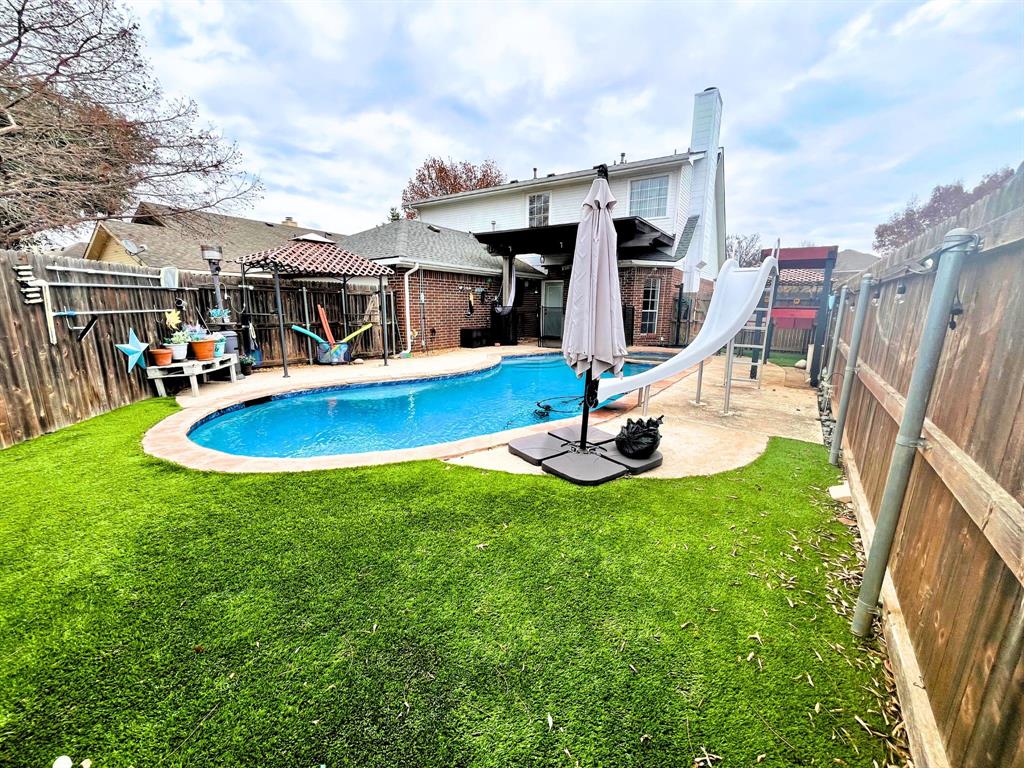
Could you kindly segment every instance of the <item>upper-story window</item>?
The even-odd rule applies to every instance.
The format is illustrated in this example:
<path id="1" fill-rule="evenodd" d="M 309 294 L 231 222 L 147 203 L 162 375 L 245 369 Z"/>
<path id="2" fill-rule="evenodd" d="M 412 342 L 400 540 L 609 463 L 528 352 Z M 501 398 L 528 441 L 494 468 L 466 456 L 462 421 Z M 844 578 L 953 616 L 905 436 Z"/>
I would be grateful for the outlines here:
<path id="1" fill-rule="evenodd" d="M 544 192 L 529 195 L 528 202 L 529 227 L 536 227 L 547 226 L 549 222 L 550 196 L 550 192 Z"/>
<path id="2" fill-rule="evenodd" d="M 667 217 L 668 185 L 669 179 L 668 175 L 651 178 L 632 180 L 630 186 L 630 215 L 649 218 Z"/>

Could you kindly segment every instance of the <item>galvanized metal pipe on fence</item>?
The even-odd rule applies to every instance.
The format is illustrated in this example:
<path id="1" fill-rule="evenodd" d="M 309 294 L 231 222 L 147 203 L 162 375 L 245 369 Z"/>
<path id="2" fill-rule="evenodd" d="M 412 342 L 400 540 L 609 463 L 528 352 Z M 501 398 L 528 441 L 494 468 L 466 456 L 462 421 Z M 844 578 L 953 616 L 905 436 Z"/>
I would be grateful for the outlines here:
<path id="1" fill-rule="evenodd" d="M 847 285 L 842 285 L 835 307 L 835 324 L 829 352 L 826 374 L 826 382 L 830 387 L 832 382 L 837 350 L 842 328 L 845 311 L 845 305 L 847 293 Z"/>
<path id="2" fill-rule="evenodd" d="M 844 429 L 852 391 L 860 345 L 869 302 L 869 291 L 874 280 L 870 274 L 865 274 L 861 279 L 857 302 L 856 310 L 847 357 L 839 407 L 831 439 L 830 458 L 830 463 L 838 466 L 842 439 Z"/>
<path id="3" fill-rule="evenodd" d="M 958 228 L 950 231 L 944 238 L 916 359 L 877 517 L 874 535 L 852 622 L 853 634 L 864 637 L 870 633 L 891 551 L 893 542 L 917 450 L 923 443 L 921 434 L 958 287 L 962 266 L 968 252 L 978 248 L 979 238 L 966 230 Z"/>

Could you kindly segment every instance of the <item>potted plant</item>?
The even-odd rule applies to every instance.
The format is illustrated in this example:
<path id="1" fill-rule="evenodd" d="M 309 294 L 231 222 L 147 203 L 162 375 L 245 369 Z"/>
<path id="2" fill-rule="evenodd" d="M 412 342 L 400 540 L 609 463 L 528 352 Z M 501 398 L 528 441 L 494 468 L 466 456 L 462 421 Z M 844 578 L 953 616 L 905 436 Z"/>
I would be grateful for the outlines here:
<path id="1" fill-rule="evenodd" d="M 221 324 L 230 324 L 230 317 L 231 309 L 223 309 L 213 308 L 209 310 L 210 319 L 214 322 Z"/>
<path id="2" fill-rule="evenodd" d="M 202 325 L 195 325 L 187 325 L 183 328 L 188 334 L 190 339 L 189 343 L 192 354 L 195 359 L 203 361 L 214 359 L 214 352 L 215 340 Z"/>
<path id="3" fill-rule="evenodd" d="M 210 335 L 214 342 L 213 354 L 214 358 L 219 358 L 224 355 L 227 341 L 223 334 L 215 332 Z"/>
<path id="4" fill-rule="evenodd" d="M 256 361 L 254 357 L 248 354 L 242 356 L 238 359 L 242 375 L 248 376 L 252 374 L 253 367 Z"/>
<path id="5" fill-rule="evenodd" d="M 166 366 L 172 362 L 172 350 L 165 347 L 158 347 L 154 346 L 149 348 L 149 353 L 153 366 Z"/>
<path id="6" fill-rule="evenodd" d="M 186 359 L 191 339 L 190 333 L 183 329 L 175 330 L 170 337 L 165 340 L 165 344 L 171 353 L 171 361 L 180 361 Z"/>

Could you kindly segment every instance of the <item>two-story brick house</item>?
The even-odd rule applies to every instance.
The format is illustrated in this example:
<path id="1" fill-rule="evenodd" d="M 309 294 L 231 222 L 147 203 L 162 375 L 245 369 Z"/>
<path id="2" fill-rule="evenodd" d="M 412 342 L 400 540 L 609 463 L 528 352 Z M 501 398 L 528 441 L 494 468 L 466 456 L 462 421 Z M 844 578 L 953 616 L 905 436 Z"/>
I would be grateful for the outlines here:
<path id="1" fill-rule="evenodd" d="M 724 156 L 719 141 L 723 100 L 716 88 L 696 94 L 690 145 L 686 151 L 649 159 L 617 162 L 609 166 L 609 183 L 617 201 L 614 216 L 619 237 L 619 261 L 623 305 L 627 320 L 627 341 L 634 343 L 672 343 L 675 306 L 680 289 L 687 295 L 709 290 L 725 257 Z M 568 287 L 575 236 L 583 202 L 595 176 L 595 169 L 511 181 L 503 185 L 422 200 L 414 207 L 421 222 L 472 233 L 508 264 L 513 256 L 536 256 L 547 273 L 540 287 L 540 336 L 552 339 L 560 338 L 565 295 Z"/>

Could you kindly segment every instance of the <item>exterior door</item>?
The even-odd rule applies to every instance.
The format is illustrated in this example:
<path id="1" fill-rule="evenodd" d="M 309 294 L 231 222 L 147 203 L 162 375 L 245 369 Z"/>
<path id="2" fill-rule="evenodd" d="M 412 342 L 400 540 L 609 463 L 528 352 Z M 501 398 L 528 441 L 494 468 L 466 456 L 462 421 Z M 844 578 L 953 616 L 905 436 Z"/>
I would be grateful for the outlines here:
<path id="1" fill-rule="evenodd" d="M 564 308 L 563 303 L 564 280 L 549 280 L 543 282 L 541 300 L 541 336 L 549 338 L 561 338 L 563 327 Z"/>

